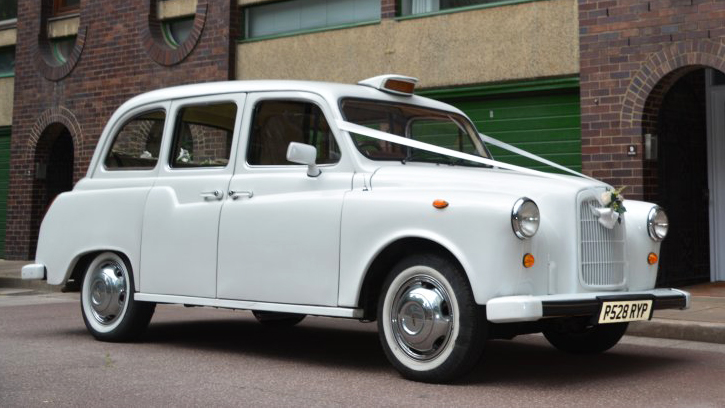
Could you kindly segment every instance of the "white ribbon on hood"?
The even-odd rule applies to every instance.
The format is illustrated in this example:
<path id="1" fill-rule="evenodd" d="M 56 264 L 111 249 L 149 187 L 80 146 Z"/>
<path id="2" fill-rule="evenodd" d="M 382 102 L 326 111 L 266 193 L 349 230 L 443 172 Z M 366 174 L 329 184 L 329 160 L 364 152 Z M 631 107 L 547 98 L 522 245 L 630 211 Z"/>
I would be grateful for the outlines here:
<path id="1" fill-rule="evenodd" d="M 430 152 L 499 168 L 516 171 L 525 174 L 554 179 L 562 179 L 561 175 L 543 172 L 469 154 L 418 141 L 373 129 L 342 120 L 336 122 L 338 129 L 372 138 L 406 146 Z M 483 134 L 478 133 L 484 142 L 512 152 L 522 156 L 583 178 L 594 181 L 598 180 L 580 173 L 548 160 Z M 592 206 L 591 210 L 602 226 L 612 229 L 621 215 L 610 208 L 596 208 Z"/>
<path id="2" fill-rule="evenodd" d="M 587 179 L 597 181 L 597 180 L 540 157 L 495 139 L 483 134 L 478 133 L 485 142 L 528 158 L 548 165 L 553 167 Z M 602 202 L 601 195 L 597 199 L 604 208 L 597 208 L 590 205 L 591 212 L 598 220 L 601 225 L 608 229 L 613 229 L 621 215 L 610 207 L 607 207 L 607 203 Z"/>
<path id="3" fill-rule="evenodd" d="M 479 136 L 487 143 L 512 152 L 555 168 L 572 174 L 581 177 L 594 181 L 598 181 L 598 180 L 553 162 L 506 143 L 500 141 L 479 132 Z"/>
<path id="4" fill-rule="evenodd" d="M 555 179 L 562 179 L 561 175 L 549 173 L 522 167 L 453 150 L 395 135 L 390 133 L 380 131 L 345 121 L 339 120 L 336 123 L 339 129 L 345 131 L 362 135 L 368 137 L 402 145 L 434 153 L 478 163 L 531 175 Z M 479 134 L 485 142 L 510 151 L 539 162 L 590 180 L 597 181 L 597 180 L 535 155 L 482 134 Z"/>

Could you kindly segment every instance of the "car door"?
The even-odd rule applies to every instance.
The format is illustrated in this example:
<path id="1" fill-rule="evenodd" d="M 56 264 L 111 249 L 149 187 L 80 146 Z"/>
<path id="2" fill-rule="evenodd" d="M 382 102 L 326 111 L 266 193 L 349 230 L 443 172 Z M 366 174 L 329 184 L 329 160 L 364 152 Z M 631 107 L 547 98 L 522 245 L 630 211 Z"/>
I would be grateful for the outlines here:
<path id="1" fill-rule="evenodd" d="M 333 116 L 324 100 L 317 95 L 301 92 L 249 93 L 242 129 L 249 136 L 240 144 L 235 173 L 230 184 L 227 201 L 222 209 L 219 239 L 219 267 L 217 288 L 218 298 L 253 301 L 313 305 L 337 306 L 340 221 L 344 194 L 350 190 L 353 175 L 351 160 L 343 153 L 335 136 Z M 306 166 L 287 162 L 286 152 L 290 142 L 310 144 L 317 148 L 317 162 L 322 172 L 318 177 L 308 176 Z"/>
<path id="2" fill-rule="evenodd" d="M 141 266 L 141 291 L 145 293 L 190 296 L 212 298 L 216 297 L 217 242 L 220 213 L 234 168 L 239 129 L 246 94 L 231 94 L 172 101 L 171 108 L 173 123 L 170 137 L 164 138 L 164 163 L 150 192 L 145 207 L 142 237 Z"/>

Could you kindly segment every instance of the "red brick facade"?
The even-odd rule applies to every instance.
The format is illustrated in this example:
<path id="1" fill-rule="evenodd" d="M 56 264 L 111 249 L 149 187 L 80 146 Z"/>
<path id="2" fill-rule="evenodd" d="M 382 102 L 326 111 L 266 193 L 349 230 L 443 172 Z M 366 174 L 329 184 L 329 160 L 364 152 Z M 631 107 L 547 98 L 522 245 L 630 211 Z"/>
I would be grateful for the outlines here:
<path id="1" fill-rule="evenodd" d="M 665 94 L 677 80 L 692 71 L 706 67 L 725 70 L 725 1 L 713 0 L 610 0 L 579 0 L 581 104 L 582 122 L 582 158 L 584 171 L 615 186 L 627 185 L 630 198 L 642 198 L 648 195 L 644 187 L 653 185 L 657 176 L 644 158 L 643 149 L 643 135 L 652 131 Z M 627 155 L 627 145 L 636 145 L 637 155 L 633 157 Z"/>
<path id="2" fill-rule="evenodd" d="M 381 18 L 393 18 L 396 16 L 397 8 L 397 0 L 381 0 Z"/>
<path id="3" fill-rule="evenodd" d="M 10 183 L 8 206 L 6 259 L 28 259 L 33 258 L 38 227 L 52 188 L 45 186 L 46 176 L 41 169 L 53 169 L 55 164 L 47 162 L 49 154 L 56 141 L 67 130 L 73 142 L 73 175 L 74 182 L 84 176 L 101 131 L 114 110 L 127 99 L 140 93 L 163 87 L 188 83 L 232 79 L 239 26 L 236 0 L 207 1 L 199 0 L 193 30 L 188 40 L 175 50 L 168 47 L 155 33 L 158 25 L 153 12 L 156 0 L 102 1 L 81 1 L 80 26 L 75 48 L 65 64 L 58 64 L 50 55 L 46 24 L 52 8 L 52 0 L 20 0 L 18 6 L 16 65 Z"/>

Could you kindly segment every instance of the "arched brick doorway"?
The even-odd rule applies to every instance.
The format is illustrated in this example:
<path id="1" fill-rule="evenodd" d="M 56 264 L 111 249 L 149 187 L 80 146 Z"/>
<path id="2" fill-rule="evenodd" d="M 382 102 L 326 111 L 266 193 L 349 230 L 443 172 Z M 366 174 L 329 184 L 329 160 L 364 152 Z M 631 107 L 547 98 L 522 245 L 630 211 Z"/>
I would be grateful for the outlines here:
<path id="1" fill-rule="evenodd" d="M 69 130 L 62 123 L 52 123 L 41 134 L 35 149 L 34 158 L 34 175 L 32 193 L 31 228 L 32 244 L 31 253 L 34 253 L 40 226 L 44 215 L 52 202 L 60 193 L 71 190 L 73 186 L 74 154 L 74 145 L 73 138 Z"/>
<path id="2" fill-rule="evenodd" d="M 631 180 L 633 187 L 629 196 L 640 197 L 668 206 L 672 226 L 687 225 L 691 232 L 672 230 L 664 246 L 659 285 L 678 285 L 711 280 L 725 280 L 725 86 L 711 83 L 715 72 L 720 79 L 725 71 L 725 43 L 713 39 L 697 38 L 671 43 L 650 54 L 629 76 L 621 98 L 618 133 L 629 143 L 640 144 L 636 151 L 644 153 L 634 160 L 635 169 Z M 659 144 L 657 151 L 662 159 L 646 159 L 647 134 L 655 136 Z M 686 119 L 676 112 L 684 110 L 691 114 Z M 716 99 L 713 84 L 721 88 Z M 659 137 L 661 132 L 680 137 Z M 723 105 L 720 110 L 713 101 L 717 99 Z M 691 167 L 685 169 L 685 155 Z M 677 145 L 686 139 L 691 142 L 685 145 Z M 679 187 L 668 183 L 683 182 Z M 714 123 L 720 123 L 719 130 L 714 128 Z M 703 75 L 708 86 L 703 88 Z"/>
<path id="3" fill-rule="evenodd" d="M 644 183 L 644 199 L 657 203 L 666 209 L 670 218 L 670 233 L 668 239 L 663 242 L 660 269 L 658 277 L 660 284 L 680 286 L 710 280 L 709 223 L 707 159 L 706 69 L 701 67 L 685 67 L 666 75 L 654 88 L 646 100 L 642 122 L 642 129 L 645 136 Z"/>
<path id="4" fill-rule="evenodd" d="M 720 82 L 725 86 L 725 74 L 715 69 L 700 65 L 690 65 L 675 69 L 661 78 L 652 88 L 642 107 L 641 126 L 644 143 L 643 174 L 644 199 L 659 204 L 666 209 L 670 218 L 670 230 L 668 239 L 663 242 L 658 285 L 681 286 L 718 279 L 717 263 L 714 259 L 720 251 L 717 236 L 723 233 L 718 225 L 717 196 L 724 193 L 712 183 L 719 177 L 725 176 L 724 157 L 714 158 L 711 147 L 714 141 L 725 139 L 725 129 L 715 130 L 712 114 L 712 93 Z M 725 116 L 725 108 L 719 115 Z"/>

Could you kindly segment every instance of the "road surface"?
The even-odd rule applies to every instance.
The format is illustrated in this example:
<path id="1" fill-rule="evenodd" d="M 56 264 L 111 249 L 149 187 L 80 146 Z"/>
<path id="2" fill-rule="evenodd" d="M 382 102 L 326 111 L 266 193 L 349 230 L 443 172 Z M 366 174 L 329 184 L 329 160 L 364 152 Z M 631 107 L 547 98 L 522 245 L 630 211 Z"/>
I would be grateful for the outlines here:
<path id="1" fill-rule="evenodd" d="M 379 344 L 375 324 L 339 319 L 309 317 L 297 327 L 272 331 L 258 324 L 249 312 L 165 305 L 159 306 L 146 335 L 139 343 L 114 344 L 95 341 L 84 327 L 76 294 L 41 294 L 25 291 L 0 289 L 0 407 L 77 406 L 125 407 L 130 406 L 244 406 L 265 407 L 335 406 L 446 407 L 480 406 L 501 407 L 725 407 L 725 345 L 628 337 L 608 353 L 586 357 L 566 355 L 552 348 L 541 335 L 521 336 L 512 341 L 489 341 L 484 359 L 469 376 L 454 385 L 430 385 L 403 380 L 386 360 Z"/>

